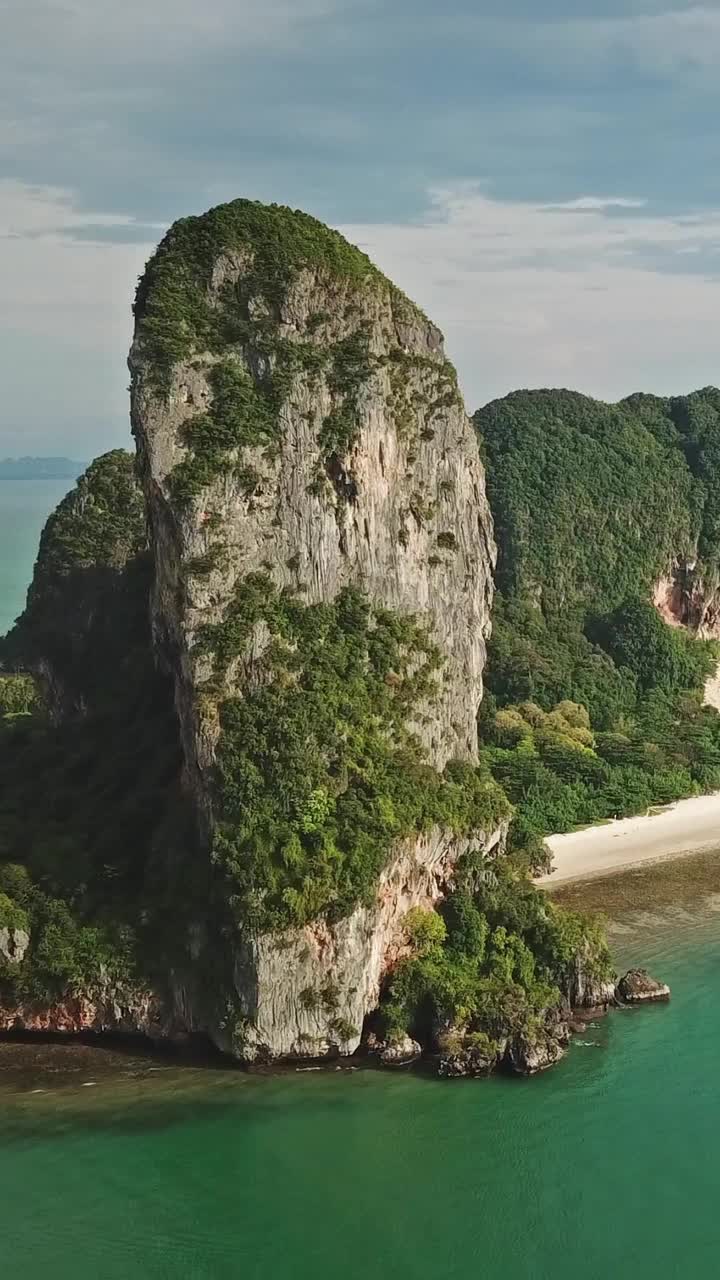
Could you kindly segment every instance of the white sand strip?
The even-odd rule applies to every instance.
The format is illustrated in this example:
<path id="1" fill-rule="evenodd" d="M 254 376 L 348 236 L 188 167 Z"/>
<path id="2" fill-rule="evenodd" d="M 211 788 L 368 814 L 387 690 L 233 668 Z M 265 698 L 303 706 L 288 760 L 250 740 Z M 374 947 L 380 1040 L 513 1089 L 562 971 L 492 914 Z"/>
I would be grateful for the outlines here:
<path id="1" fill-rule="evenodd" d="M 646 862 L 717 849 L 720 857 L 720 793 L 680 801 L 658 814 L 628 818 L 570 833 L 548 837 L 547 843 L 553 854 L 553 873 L 538 878 L 537 884 L 557 883 L 601 874 Z"/>

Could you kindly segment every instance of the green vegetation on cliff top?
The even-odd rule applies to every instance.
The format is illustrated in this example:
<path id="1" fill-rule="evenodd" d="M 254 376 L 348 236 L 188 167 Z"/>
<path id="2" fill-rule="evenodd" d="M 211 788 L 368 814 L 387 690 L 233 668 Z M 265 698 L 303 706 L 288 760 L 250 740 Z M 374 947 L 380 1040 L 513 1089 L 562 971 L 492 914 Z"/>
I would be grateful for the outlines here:
<path id="1" fill-rule="evenodd" d="M 243 472 L 250 462 L 237 453 L 248 448 L 263 448 L 266 458 L 276 456 L 283 427 L 279 413 L 301 381 L 312 391 L 323 377 L 332 405 L 317 429 L 320 470 L 334 455 L 348 453 L 359 431 L 358 404 L 361 389 L 384 363 L 391 365 L 392 400 L 399 430 L 416 422 L 424 395 L 416 386 L 412 405 L 402 402 L 408 364 L 432 367 L 436 386 L 429 390 L 433 408 L 458 395 L 453 369 L 446 360 L 407 355 L 399 341 L 386 359 L 370 354 L 370 324 L 363 308 L 373 290 L 383 289 L 398 322 L 423 314 L 383 276 L 360 250 L 308 215 L 279 206 L 239 200 L 174 224 L 150 260 L 138 288 L 135 307 L 137 350 L 147 381 L 157 395 L 168 394 L 175 365 L 196 355 L 206 363 L 210 395 L 208 407 L 187 422 L 182 436 L 189 453 L 174 469 L 169 482 L 175 501 L 186 506 L 220 475 Z M 295 312 L 285 336 L 281 336 L 282 305 L 294 280 L 305 269 L 318 273 L 321 287 L 315 306 L 300 328 Z M 324 309 L 331 299 L 334 314 Z"/>
<path id="2" fill-rule="evenodd" d="M 676 553 L 691 549 L 692 478 L 686 468 L 678 473 L 675 452 L 617 406 L 600 404 L 574 393 L 561 392 L 518 392 L 489 405 L 474 416 L 486 455 L 488 496 L 494 516 L 498 549 L 497 585 L 504 595 L 527 597 L 548 612 L 584 605 L 599 611 L 613 607 L 629 596 L 644 593 Z"/>
<path id="3" fill-rule="evenodd" d="M 137 635 L 148 628 L 141 615 L 146 606 L 150 575 L 144 502 L 135 476 L 135 461 L 129 453 L 116 449 L 96 459 L 50 516 L 41 535 L 40 546 L 25 611 L 10 634 L 0 644 L 0 658 L 7 669 L 22 665 L 36 672 L 46 664 L 53 671 L 53 712 L 116 698 L 117 683 L 133 679 L 132 661 L 137 649 Z"/>
<path id="4" fill-rule="evenodd" d="M 79 569 L 122 568 L 145 548 L 147 541 L 144 502 L 135 475 L 135 459 L 126 450 L 116 449 L 95 459 L 49 518 L 42 533 L 36 568 L 30 593 L 31 601 L 48 582 L 56 583 L 59 576 Z"/>
<path id="5" fill-rule="evenodd" d="M 664 400 L 638 395 L 611 406 L 568 391 L 517 392 L 478 411 L 474 419 L 486 458 L 488 494 L 495 522 L 499 552 L 497 584 L 504 596 L 525 598 L 541 606 L 546 615 L 580 607 L 595 613 L 607 612 L 631 597 L 649 598 L 654 582 L 677 560 L 695 561 L 697 554 L 717 576 L 720 547 L 720 391 L 710 388 L 685 397 Z"/>
<path id="6" fill-rule="evenodd" d="M 236 308 L 212 308 L 207 294 L 214 274 L 223 261 L 242 264 L 244 296 L 263 298 L 271 307 L 281 303 L 292 280 L 305 268 L 320 270 L 357 288 L 379 283 L 399 300 L 403 297 L 360 250 L 350 244 L 337 232 L 299 210 L 240 199 L 217 207 L 200 216 L 181 219 L 172 226 L 149 262 L 138 286 L 135 304 L 137 336 L 160 382 L 166 380 L 173 365 L 197 352 L 221 350 L 243 338 L 246 331 Z"/>

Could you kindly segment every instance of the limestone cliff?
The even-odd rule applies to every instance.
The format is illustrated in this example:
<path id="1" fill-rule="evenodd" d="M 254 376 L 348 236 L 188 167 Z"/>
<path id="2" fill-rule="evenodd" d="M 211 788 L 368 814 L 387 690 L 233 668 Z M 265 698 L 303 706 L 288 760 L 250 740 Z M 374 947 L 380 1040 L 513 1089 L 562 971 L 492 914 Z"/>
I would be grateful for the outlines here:
<path id="1" fill-rule="evenodd" d="M 193 961 L 174 985 L 187 1021 L 245 1058 L 355 1049 L 364 1017 L 377 1003 L 382 977 L 402 941 L 401 922 L 409 907 L 434 903 L 442 894 L 464 849 L 500 843 L 504 810 L 487 779 L 454 781 L 448 762 L 477 763 L 477 718 L 489 625 L 495 550 L 478 449 L 438 330 L 354 248 L 302 213 L 239 201 L 173 227 L 151 261 L 138 292 L 132 356 L 132 416 L 154 550 L 152 624 L 157 653 L 174 675 L 188 789 L 194 800 L 198 830 L 196 859 L 212 859 L 231 910 L 223 932 L 227 990 L 222 1011 L 200 995 L 196 978 L 215 942 L 200 911 L 192 933 Z M 270 787 L 276 812 L 262 829 L 249 831 L 247 799 Z M 324 689 L 317 674 L 331 646 L 335 655 Z"/>
<path id="2" fill-rule="evenodd" d="M 653 603 L 669 626 L 684 626 L 701 638 L 720 639 L 720 566 L 703 564 L 696 556 L 691 559 L 674 560 L 667 573 L 657 579 L 653 587 Z"/>

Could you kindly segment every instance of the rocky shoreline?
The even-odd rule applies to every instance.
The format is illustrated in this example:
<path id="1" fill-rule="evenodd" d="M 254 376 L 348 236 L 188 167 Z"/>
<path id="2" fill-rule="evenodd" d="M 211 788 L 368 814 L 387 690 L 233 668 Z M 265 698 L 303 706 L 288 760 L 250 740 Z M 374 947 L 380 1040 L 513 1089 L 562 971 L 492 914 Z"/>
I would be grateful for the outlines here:
<path id="1" fill-rule="evenodd" d="M 583 1034 L 588 1023 L 606 1015 L 612 1007 L 623 1008 L 655 1002 L 669 1002 L 671 993 L 668 985 L 650 975 L 645 969 L 635 968 L 628 971 L 618 980 L 587 991 L 588 1003 L 550 1009 L 534 1035 L 512 1033 L 494 1038 L 482 1033 L 469 1033 L 458 1027 L 449 1027 L 437 1032 L 437 1052 L 427 1054 L 420 1043 L 408 1036 L 392 1041 L 372 1040 L 367 1047 L 383 1067 L 391 1069 L 406 1068 L 424 1059 L 437 1063 L 437 1075 L 444 1079 L 484 1077 L 499 1070 L 528 1077 L 550 1068 L 563 1058 L 574 1034 Z"/>
<path id="2" fill-rule="evenodd" d="M 440 1078 L 479 1078 L 498 1071 L 527 1077 L 551 1068 L 564 1057 L 573 1034 L 582 1033 L 588 1022 L 606 1014 L 612 1007 L 631 1007 L 670 1000 L 670 987 L 641 968 L 628 969 L 618 980 L 600 981 L 590 978 L 579 956 L 566 982 L 562 1001 L 543 1010 L 535 1027 L 519 1030 L 499 1023 L 492 1034 L 449 1023 L 433 1027 L 424 1044 L 407 1034 L 389 1040 L 367 1028 L 354 1055 L 343 1054 L 339 1048 L 316 1059 L 316 1063 L 368 1061 L 391 1070 L 411 1067 L 422 1061 L 433 1066 Z M 142 1041 L 155 1049 L 186 1050 L 204 1039 L 194 1032 L 191 1023 L 169 1015 L 155 994 L 138 988 L 121 989 L 108 986 L 104 991 L 44 1006 L 28 1004 L 0 1007 L 0 1036 L 5 1039 L 20 1036 L 75 1039 Z M 7 962 L 19 960 L 30 942 L 26 933 L 6 928 L 0 931 L 0 957 Z M 257 1065 L 271 1068 L 294 1065 L 292 1053 L 271 1060 L 262 1054 Z"/>
<path id="3" fill-rule="evenodd" d="M 587 1003 L 576 1005 L 567 1004 L 549 1009 L 533 1035 L 508 1032 L 495 1037 L 450 1026 L 437 1030 L 433 1044 L 424 1046 L 408 1035 L 385 1041 L 371 1030 L 353 1056 L 327 1056 L 311 1064 L 289 1060 L 252 1065 L 252 1071 L 273 1074 L 296 1070 L 353 1069 L 371 1066 L 391 1070 L 422 1067 L 443 1079 L 481 1078 L 497 1072 L 528 1077 L 549 1069 L 563 1059 L 574 1035 L 584 1033 L 588 1024 L 608 1014 L 612 1008 L 625 1008 L 670 1001 L 670 987 L 640 967 L 628 971 L 615 983 L 611 982 L 586 991 Z M 61 1008 L 40 1010 L 27 1007 L 0 1010 L 0 1043 L 37 1044 L 81 1044 L 111 1047 L 118 1044 L 189 1057 L 195 1066 L 203 1058 L 217 1066 L 218 1061 L 234 1061 L 205 1039 L 176 1027 L 170 1028 L 159 1018 L 132 1023 L 127 1011 L 117 1007 L 101 1011 L 87 1001 L 64 1003 Z"/>

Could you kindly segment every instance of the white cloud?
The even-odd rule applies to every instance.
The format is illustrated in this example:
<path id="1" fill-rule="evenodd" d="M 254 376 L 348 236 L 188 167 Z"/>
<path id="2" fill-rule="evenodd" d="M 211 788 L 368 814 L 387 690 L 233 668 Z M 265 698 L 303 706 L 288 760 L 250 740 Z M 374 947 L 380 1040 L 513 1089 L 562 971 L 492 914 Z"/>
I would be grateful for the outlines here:
<path id="1" fill-rule="evenodd" d="M 3 422 L 0 431 L 0 453 L 63 451 L 89 457 L 114 444 L 128 442 L 126 357 L 132 326 L 130 307 L 136 279 L 150 251 L 151 244 L 93 242 L 71 238 L 97 227 L 101 233 L 126 232 L 133 220 L 99 213 L 79 214 L 67 192 L 0 181 L 0 354 L 0 383 L 3 388 Z"/>
<path id="2" fill-rule="evenodd" d="M 709 274 L 720 247 L 720 211 L 686 218 L 652 217 L 633 199 L 612 200 L 612 216 L 606 216 L 607 201 L 587 198 L 562 207 L 490 200 L 476 188 L 466 184 L 436 192 L 428 218 L 413 225 L 358 225 L 342 227 L 445 330 L 449 353 L 457 365 L 470 409 L 518 387 L 565 385 L 612 400 L 639 388 L 669 394 L 720 380 L 716 333 L 719 282 Z M 706 276 L 698 267 L 698 257 L 709 267 Z"/>
<path id="3" fill-rule="evenodd" d="M 576 199 L 555 204 L 549 204 L 543 207 L 550 209 L 593 211 L 602 211 L 615 208 L 633 209 L 646 207 L 646 200 L 627 197 L 609 197 L 585 196 Z"/>
<path id="4" fill-rule="evenodd" d="M 128 215 L 82 212 L 77 210 L 71 193 L 63 189 L 39 185 L 33 186 L 10 179 L 0 179 L 0 240 L 13 237 L 28 238 L 42 234 L 51 236 L 55 233 L 65 233 L 92 227 L 115 228 L 130 228 L 137 225 L 135 219 Z M 163 224 L 152 224 L 159 227 Z"/>
<path id="5" fill-rule="evenodd" d="M 157 235 L 150 231 L 145 244 L 109 242 L 80 238 L 83 232 L 118 230 L 118 236 L 135 225 L 133 218 L 101 213 L 79 213 L 69 193 L 55 188 L 26 186 L 12 181 L 0 181 L 0 275 L 4 281 L 0 300 L 0 329 L 60 337 L 90 350 L 127 335 L 134 278 L 142 268 Z"/>
<path id="6" fill-rule="evenodd" d="M 272 63 L 275 55 L 299 61 L 302 51 L 313 50 L 324 25 L 351 5 L 363 7 L 372 0 L 122 0 L 0 0 L 0 149 L 8 149 L 3 171 L 46 180 L 58 170 L 53 162 L 62 155 L 75 180 L 82 171 L 91 190 L 95 171 L 126 169 L 128 189 L 144 182 L 138 167 L 145 145 L 158 147 L 150 169 L 154 179 L 168 167 L 163 141 L 193 164 L 197 121 L 183 112 L 190 100 L 203 127 L 217 109 L 216 127 L 222 132 L 233 127 L 232 107 L 224 119 L 222 104 L 231 95 L 244 116 L 271 110 L 270 93 L 248 107 L 242 96 L 242 86 L 261 57 Z M 139 118 L 148 120 L 146 144 L 134 132 Z"/>
<path id="7" fill-rule="evenodd" d="M 720 212 L 654 217 L 637 197 L 591 197 L 551 205 L 495 201 L 467 182 L 434 191 L 427 216 L 413 223 L 357 224 L 342 227 L 446 332 L 449 353 L 457 364 L 469 409 L 518 387 L 565 385 L 611 400 L 640 388 L 668 395 L 719 380 L 716 331 L 720 270 Z M 79 210 L 68 191 L 4 182 L 0 184 L 0 366 L 6 427 L 0 433 L 0 453 L 23 450 L 11 431 L 14 423 L 36 424 L 39 449 L 47 451 L 53 439 L 87 455 L 127 438 L 126 357 L 131 334 L 130 306 L 136 280 L 162 229 L 148 227 L 144 243 L 112 242 L 143 231 L 131 218 Z"/>

